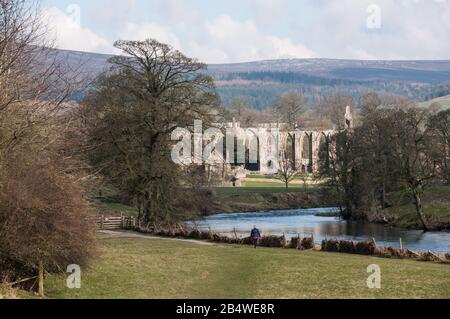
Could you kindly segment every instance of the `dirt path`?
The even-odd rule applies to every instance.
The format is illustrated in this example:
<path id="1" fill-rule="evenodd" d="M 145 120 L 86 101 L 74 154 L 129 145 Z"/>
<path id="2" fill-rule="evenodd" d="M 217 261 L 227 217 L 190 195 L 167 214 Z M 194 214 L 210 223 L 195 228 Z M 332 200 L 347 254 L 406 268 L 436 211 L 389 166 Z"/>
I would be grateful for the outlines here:
<path id="1" fill-rule="evenodd" d="M 211 246 L 215 244 L 209 242 L 197 240 L 182 239 L 172 238 L 168 238 L 160 237 L 149 235 L 128 231 L 118 231 L 100 230 L 102 231 L 98 231 L 98 232 L 100 236 L 99 237 L 103 239 L 114 238 L 140 238 L 152 240 L 161 240 L 178 241 L 190 243 L 207 246 Z"/>

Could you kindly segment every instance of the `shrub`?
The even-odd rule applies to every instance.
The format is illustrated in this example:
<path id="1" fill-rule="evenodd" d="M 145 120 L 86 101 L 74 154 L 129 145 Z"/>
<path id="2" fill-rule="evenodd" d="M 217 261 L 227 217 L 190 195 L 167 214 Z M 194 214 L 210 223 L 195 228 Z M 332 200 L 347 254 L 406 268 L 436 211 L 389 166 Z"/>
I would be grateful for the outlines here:
<path id="1" fill-rule="evenodd" d="M 323 241 L 322 242 L 322 249 L 323 251 L 334 252 L 338 252 L 339 250 L 339 242 L 336 240 L 325 240 Z"/>
<path id="2" fill-rule="evenodd" d="M 193 239 L 199 239 L 201 238 L 201 234 L 200 231 L 196 230 L 193 230 L 189 233 L 188 238 Z"/>
<path id="3" fill-rule="evenodd" d="M 341 240 L 339 243 L 339 252 L 344 253 L 354 254 L 356 251 L 356 246 L 354 242 L 352 241 L 345 241 Z"/>
<path id="4" fill-rule="evenodd" d="M 376 247 L 374 243 L 365 241 L 366 242 L 359 242 L 356 244 L 355 251 L 357 254 L 368 255 L 374 255 L 376 250 Z"/>
<path id="5" fill-rule="evenodd" d="M 419 259 L 419 260 L 424 261 L 431 261 L 436 262 L 440 262 L 443 260 L 440 257 L 435 254 L 431 252 L 424 252 L 426 253 L 422 253 Z"/>
<path id="6" fill-rule="evenodd" d="M 315 244 L 312 237 L 308 237 L 310 238 L 306 238 L 302 239 L 301 244 L 301 248 L 305 250 L 315 249 Z"/>
<path id="7" fill-rule="evenodd" d="M 82 192 L 73 178 L 61 173 L 48 158 L 34 158 L 28 161 L 22 156 L 4 161 L 0 175 L 0 270 L 0 280 L 8 279 L 12 281 L 37 275 L 39 270 L 44 270 L 48 272 L 65 272 L 68 265 L 73 264 L 85 266 L 93 252 L 93 243 L 95 238 L 94 225 L 88 219 L 90 212 L 88 205 L 82 196 Z"/>
<path id="8" fill-rule="evenodd" d="M 300 238 L 298 237 L 294 237 L 294 239 L 293 237 L 289 243 L 289 248 L 296 249 L 300 249 L 301 247 Z"/>
<path id="9" fill-rule="evenodd" d="M 200 239 L 204 240 L 208 240 L 213 239 L 213 237 L 212 233 L 208 232 L 200 232 Z"/>
<path id="10" fill-rule="evenodd" d="M 260 246 L 267 247 L 284 247 L 285 245 L 285 239 L 284 237 L 270 236 L 265 236 L 261 239 Z"/>

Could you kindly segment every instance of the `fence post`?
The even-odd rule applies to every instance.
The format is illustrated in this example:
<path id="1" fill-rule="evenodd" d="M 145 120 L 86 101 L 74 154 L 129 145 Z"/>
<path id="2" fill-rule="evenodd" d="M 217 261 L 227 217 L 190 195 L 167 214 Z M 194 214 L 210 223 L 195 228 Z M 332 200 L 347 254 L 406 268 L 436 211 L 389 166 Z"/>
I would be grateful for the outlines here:
<path id="1" fill-rule="evenodd" d="M 125 217 L 122 211 L 121 213 L 121 229 L 125 229 Z"/>
<path id="2" fill-rule="evenodd" d="M 400 238 L 400 249 L 403 250 L 403 245 L 402 238 Z"/>
<path id="3" fill-rule="evenodd" d="M 101 215 L 100 218 L 100 229 L 103 230 L 104 228 L 104 215 Z"/>
<path id="4" fill-rule="evenodd" d="M 372 239 L 373 244 L 374 242 L 375 248 L 379 248 L 377 246 L 377 243 L 374 237 Z"/>

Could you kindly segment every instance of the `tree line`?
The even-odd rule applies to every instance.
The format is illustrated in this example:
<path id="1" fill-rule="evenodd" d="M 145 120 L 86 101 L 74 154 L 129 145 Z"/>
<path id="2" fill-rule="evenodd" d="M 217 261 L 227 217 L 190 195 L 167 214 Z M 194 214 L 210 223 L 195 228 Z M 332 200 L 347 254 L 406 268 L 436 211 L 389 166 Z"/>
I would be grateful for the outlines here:
<path id="1" fill-rule="evenodd" d="M 450 110 L 431 111 L 419 108 L 413 103 L 406 101 L 389 105 L 384 105 L 377 94 L 368 94 L 362 101 L 363 107 L 359 115 L 358 124 L 353 130 L 341 130 L 321 149 L 321 176 L 327 179 L 330 186 L 338 196 L 346 216 L 350 218 L 373 211 L 381 211 L 391 205 L 387 197 L 388 192 L 405 191 L 409 194 L 416 211 L 418 225 L 425 230 L 429 229 L 429 223 L 422 204 L 422 197 L 425 190 L 432 185 L 450 185 L 449 173 L 450 147 Z"/>

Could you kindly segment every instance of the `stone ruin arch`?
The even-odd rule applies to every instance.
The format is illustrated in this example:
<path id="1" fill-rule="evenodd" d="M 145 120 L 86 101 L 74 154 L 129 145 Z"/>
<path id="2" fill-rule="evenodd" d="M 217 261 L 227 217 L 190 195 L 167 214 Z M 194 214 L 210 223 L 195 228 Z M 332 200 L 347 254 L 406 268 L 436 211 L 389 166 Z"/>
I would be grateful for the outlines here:
<path id="1" fill-rule="evenodd" d="M 280 159 L 282 155 L 289 154 L 295 166 L 294 168 L 301 172 L 311 174 L 318 172 L 319 168 L 320 151 L 330 152 L 332 137 L 338 132 L 334 130 L 298 130 L 290 131 L 282 129 L 283 124 L 275 123 L 260 124 L 257 128 L 251 128 L 247 129 L 241 128 L 238 122 L 220 124 L 221 128 L 231 128 L 236 136 L 240 133 L 244 137 L 237 141 L 237 148 L 243 149 L 245 153 L 245 161 L 232 164 L 226 164 L 231 175 L 235 175 L 238 170 L 242 176 L 247 171 L 268 175 L 278 173 Z M 346 130 L 353 130 L 353 120 L 351 108 L 347 107 L 345 116 L 346 124 Z M 275 130 L 277 136 L 273 135 Z"/>

